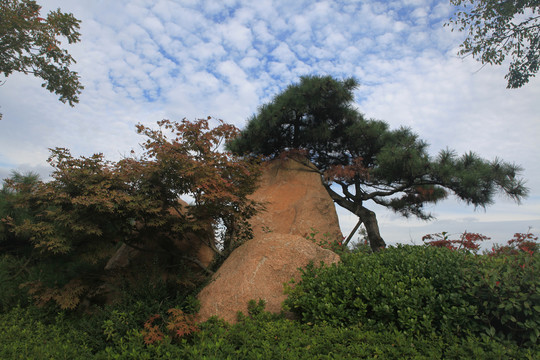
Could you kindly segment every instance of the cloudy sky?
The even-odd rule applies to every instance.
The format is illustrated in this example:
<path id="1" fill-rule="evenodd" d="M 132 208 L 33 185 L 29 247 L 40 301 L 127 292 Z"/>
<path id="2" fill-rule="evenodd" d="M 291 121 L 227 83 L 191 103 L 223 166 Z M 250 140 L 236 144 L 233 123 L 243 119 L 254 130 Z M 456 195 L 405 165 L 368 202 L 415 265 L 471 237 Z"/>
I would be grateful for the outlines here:
<path id="1" fill-rule="evenodd" d="M 368 117 L 387 121 L 391 127 L 409 126 L 431 145 L 430 151 L 433 155 L 448 147 L 460 153 L 474 151 L 490 161 L 497 157 L 523 166 L 531 196 L 520 206 L 501 196 L 486 210 L 476 210 L 452 198 L 430 208 L 438 220 L 429 223 L 403 218 L 375 206 L 383 236 L 388 243 L 407 242 L 421 243 L 422 235 L 435 232 L 482 232 L 497 241 L 508 240 L 515 232 L 540 231 L 540 79 L 533 79 L 525 88 L 506 90 L 505 67 L 483 67 L 471 58 L 461 59 L 455 55 L 464 35 L 443 26 L 454 11 L 447 0 L 398 0 L 394 1 L 348 0 L 341 1 L 267 0 L 39 0 L 44 12 L 60 8 L 81 20 L 82 41 L 68 48 L 78 63 L 72 68 L 79 72 L 85 88 L 77 106 L 73 108 L 59 102 L 54 95 L 41 88 L 39 80 L 25 75 L 11 75 L 0 88 L 0 178 L 6 178 L 12 170 L 35 171 L 46 177 L 50 169 L 46 162 L 51 147 L 67 147 L 77 156 L 103 152 L 109 160 L 118 160 L 144 140 L 134 131 L 137 123 L 150 125 L 163 118 L 174 120 L 212 116 L 243 128 L 247 118 L 276 94 L 305 74 L 331 75 L 337 78 L 356 77 L 362 85 L 356 93 L 357 108 Z M 339 210 L 342 229 L 345 234 L 354 226 L 355 217 Z"/>

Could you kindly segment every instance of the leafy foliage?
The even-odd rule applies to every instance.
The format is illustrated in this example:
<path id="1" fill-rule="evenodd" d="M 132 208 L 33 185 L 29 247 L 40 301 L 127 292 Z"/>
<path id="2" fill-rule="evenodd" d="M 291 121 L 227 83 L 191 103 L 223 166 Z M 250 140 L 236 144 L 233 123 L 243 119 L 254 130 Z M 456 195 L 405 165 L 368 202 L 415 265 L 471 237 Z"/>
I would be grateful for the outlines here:
<path id="1" fill-rule="evenodd" d="M 0 287 L 2 290 L 0 293 L 0 313 L 7 311 L 18 305 L 24 306 L 28 305 L 29 300 L 25 290 L 21 289 L 20 286 L 22 283 L 26 282 L 28 278 L 25 272 L 27 264 L 26 264 L 26 259 L 7 254 L 0 255 Z"/>
<path id="2" fill-rule="evenodd" d="M 59 100 L 72 106 L 80 101 L 78 96 L 83 88 L 80 82 L 77 72 L 70 70 L 69 66 L 76 62 L 67 50 L 61 48 L 60 36 L 66 38 L 69 44 L 77 43 L 80 39 L 79 26 L 80 21 L 75 18 L 73 14 L 63 13 L 59 9 L 48 14 L 46 19 L 40 16 L 41 6 L 32 0 L 3 0 L 0 4 L 0 72 L 7 77 L 15 72 L 29 73 L 44 80 L 42 87 L 60 96 Z"/>
<path id="3" fill-rule="evenodd" d="M 526 234 L 518 233 L 503 246 L 494 246 L 486 256 L 478 258 L 479 263 L 473 271 L 465 274 L 466 284 L 462 290 L 473 298 L 475 302 L 482 305 L 483 311 L 478 314 L 476 318 L 482 323 L 486 333 L 493 337 L 497 332 L 500 336 L 509 338 L 521 343 L 535 344 L 539 342 L 540 330 L 540 307 L 533 307 L 540 299 L 540 289 L 536 274 L 539 268 L 538 250 L 540 249 L 537 238 L 530 232 Z M 458 240 L 451 240 L 449 234 L 444 232 L 439 234 L 430 234 L 423 237 L 427 244 L 437 247 L 446 247 L 453 250 L 461 249 L 476 253 L 479 248 L 479 242 L 489 239 L 485 235 L 464 232 Z"/>
<path id="4" fill-rule="evenodd" d="M 301 281 L 288 287 L 289 296 L 285 303 L 286 307 L 299 316 L 304 323 L 316 324 L 325 323 L 335 326 L 349 326 L 360 324 L 368 329 L 380 331 L 388 328 L 411 334 L 437 334 L 441 336 L 461 336 L 471 333 L 481 337 L 507 339 L 525 346 L 536 347 L 539 341 L 540 329 L 540 307 L 536 306 L 540 298 L 540 284 L 537 276 L 540 259 L 537 253 L 521 252 L 515 255 L 506 253 L 479 256 L 464 250 L 454 250 L 443 247 L 398 246 L 379 253 L 369 255 L 357 253 L 342 255 L 342 263 L 329 267 L 315 268 L 312 264 L 304 270 Z"/>
<path id="5" fill-rule="evenodd" d="M 61 317 L 57 317 L 52 324 L 41 320 L 31 308 L 23 309 L 19 307 L 15 307 L 7 313 L 0 315 L 0 333 L 2 333 L 0 352 L 0 358 L 5 359 L 35 359 L 39 358 L 60 359 L 88 359 L 92 357 L 92 352 L 90 348 L 86 343 L 88 336 L 83 332 L 72 329 Z"/>
<path id="6" fill-rule="evenodd" d="M 88 264 L 98 271 L 115 250 L 115 245 L 120 243 L 153 253 L 160 257 L 160 266 L 175 266 L 185 260 L 200 264 L 197 260 L 177 246 L 178 242 L 193 243 L 193 235 L 214 249 L 219 257 L 225 257 L 251 234 L 247 219 L 257 211 L 257 204 L 245 197 L 254 190 L 259 166 L 254 162 L 241 160 L 218 149 L 222 142 L 236 135 L 236 128 L 222 122 L 210 130 L 209 118 L 192 122 L 185 120 L 180 123 L 164 120 L 159 122 L 160 130 L 154 130 L 140 125 L 137 130 L 149 138 L 143 145 L 145 152 L 140 159 L 126 158 L 116 162 L 106 161 L 101 153 L 86 157 L 74 158 L 68 149 L 54 148 L 48 161 L 53 166 L 52 181 L 35 183 L 30 190 L 13 179 L 6 179 L 6 185 L 17 193 L 17 205 L 31 212 L 32 216 L 24 218 L 6 217 L 4 222 L 18 239 L 27 239 L 27 243 L 39 254 L 40 261 L 47 258 L 57 262 Z M 85 287 L 70 275 L 54 287 L 40 279 L 28 284 L 31 291 L 44 301 L 64 299 L 63 308 L 75 307 Z M 224 239 L 216 239 L 204 224 L 215 225 L 218 221 L 225 226 Z M 178 200 L 181 195 L 191 196 L 195 203 L 186 209 L 181 209 Z M 77 280 L 90 269 L 84 270 L 79 266 Z M 165 131 L 173 133 L 173 138 L 169 139 Z"/>
<path id="7" fill-rule="evenodd" d="M 388 327 L 414 334 L 420 332 L 427 335 L 433 332 L 441 334 L 451 333 L 457 335 L 464 333 L 477 309 L 456 293 L 463 284 L 461 272 L 470 266 L 471 258 L 443 249 L 407 246 L 401 246 L 397 248 L 390 248 L 381 253 L 368 255 L 356 253 L 342 256 L 342 263 L 337 266 L 326 267 L 320 270 L 310 265 L 303 271 L 302 280 L 289 289 L 289 297 L 285 303 L 287 307 L 300 316 L 303 322 L 312 323 L 324 322 L 336 326 L 348 326 L 359 323 L 377 331 Z"/>
<path id="8" fill-rule="evenodd" d="M 29 239 L 16 237 L 12 232 L 10 232 L 5 219 L 9 218 L 13 221 L 19 223 L 33 216 L 31 209 L 17 205 L 22 197 L 26 196 L 33 191 L 39 182 L 39 175 L 35 173 L 20 174 L 19 172 L 13 171 L 9 179 L 2 184 L 2 189 L 0 189 L 0 250 L 5 253 L 10 253 L 16 255 L 23 255 L 21 251 L 26 250 L 22 243 L 26 242 Z"/>
<path id="9" fill-rule="evenodd" d="M 157 123 L 164 129 L 171 131 L 174 137 L 169 141 L 161 130 L 156 131 L 142 126 L 138 126 L 138 131 L 150 138 L 144 145 L 148 156 L 155 159 L 153 176 L 157 176 L 163 184 L 161 191 L 165 201 L 172 207 L 180 194 L 187 194 L 194 198 L 195 206 L 189 208 L 189 215 L 197 219 L 220 220 L 227 229 L 221 244 L 227 253 L 251 236 L 247 220 L 259 209 L 258 204 L 246 198 L 256 189 L 256 181 L 260 173 L 258 160 L 244 160 L 236 157 L 230 153 L 221 151 L 220 146 L 238 135 L 238 130 L 233 126 L 219 121 L 219 126 L 209 129 L 210 118 L 191 123 L 185 120 L 180 124 L 164 120 Z M 216 244 L 209 244 L 217 251 Z M 197 223 L 192 230 L 196 231 Z"/>
<path id="10" fill-rule="evenodd" d="M 199 329 L 196 316 L 192 314 L 186 314 L 180 309 L 172 308 L 168 310 L 168 318 L 165 325 L 164 325 L 167 331 L 173 339 L 180 339 L 195 332 L 199 331 Z M 144 330 L 143 332 L 145 344 L 151 344 L 158 343 L 164 340 L 165 336 L 159 325 L 155 324 L 156 320 L 161 318 L 156 314 L 149 318 L 149 319 L 144 325 Z"/>
<path id="11" fill-rule="evenodd" d="M 344 244 L 343 239 L 335 239 L 332 235 L 325 233 L 318 237 L 319 231 L 311 227 L 311 231 L 309 234 L 305 234 L 304 238 L 311 241 L 322 248 L 331 250 L 336 253 L 340 255 L 347 251 L 346 245 Z"/>
<path id="12" fill-rule="evenodd" d="M 254 310 L 233 326 L 214 318 L 200 325 L 200 330 L 188 338 L 184 338 L 177 343 L 166 341 L 149 345 L 145 345 L 143 332 L 134 327 L 124 332 L 110 332 L 111 327 L 105 326 L 102 331 L 112 335 L 106 347 L 98 349 L 89 345 L 91 339 L 86 333 L 72 328 L 60 317 L 50 324 L 37 321 L 31 312 L 15 309 L 1 318 L 0 327 L 4 336 L 0 341 L 0 358 L 38 358 L 46 356 L 57 359 L 69 358 L 74 359 L 243 359 L 364 359 L 382 358 L 395 359 L 407 358 L 430 359 L 534 359 L 537 354 L 534 349 L 519 347 L 511 342 L 471 336 L 454 337 L 428 336 L 411 336 L 403 332 L 390 330 L 372 331 L 358 325 L 347 327 L 333 327 L 327 324 L 308 325 L 266 312 L 257 305 Z M 124 315 L 118 314 L 110 319 L 117 324 L 127 319 Z"/>
<path id="13" fill-rule="evenodd" d="M 527 233 L 516 233 L 512 239 L 507 242 L 507 245 L 501 246 L 496 246 L 492 248 L 491 255 L 496 255 L 509 254 L 516 255 L 522 252 L 532 255 L 540 251 L 540 245 L 538 242 L 538 237 L 533 234 L 529 232 Z"/>
<path id="14" fill-rule="evenodd" d="M 422 237 L 422 240 L 427 244 L 437 247 L 444 247 L 448 248 L 452 250 L 459 250 L 466 249 L 475 252 L 479 250 L 480 246 L 479 242 L 491 239 L 481 234 L 465 232 L 457 239 L 450 239 L 451 235 L 446 232 L 441 233 L 433 234 L 429 234 Z"/>
<path id="15" fill-rule="evenodd" d="M 353 78 L 339 81 L 327 76 L 303 76 L 298 84 L 291 85 L 267 104 L 261 106 L 238 137 L 228 143 L 227 147 L 236 153 L 244 155 L 261 155 L 270 158 L 288 156 L 299 161 L 311 161 L 319 171 L 328 192 L 335 202 L 359 217 L 359 223 L 364 223 L 372 249 L 376 251 L 384 247 L 385 243 L 380 234 L 375 213 L 366 207 L 366 203 L 371 202 L 384 206 L 404 216 L 415 216 L 428 221 L 432 215 L 425 211 L 425 204 L 435 203 L 452 193 L 468 204 L 484 207 L 492 203 L 495 194 L 500 191 L 518 202 L 527 195 L 527 189 L 519 175 L 522 169 L 517 165 L 504 162 L 499 159 L 488 161 L 471 152 L 460 157 L 453 151 L 444 150 L 435 158 L 429 156 L 426 143 L 408 128 L 390 130 L 387 123 L 377 120 L 367 119 L 353 107 L 353 92 L 358 84 Z"/>
<path id="16" fill-rule="evenodd" d="M 305 274 L 313 271 L 308 268 L 302 279 L 291 292 L 290 297 L 305 307 L 302 314 L 312 318 L 295 320 L 264 311 L 265 301 L 250 301 L 247 314 L 239 313 L 237 323 L 232 325 L 216 318 L 200 323 L 196 321 L 197 306 L 193 291 L 171 296 L 163 283 L 141 282 L 137 288 L 130 288 L 122 303 L 93 310 L 85 314 L 31 306 L 24 308 L 16 306 L 0 314 L 0 358 L 111 359 L 337 359 L 409 358 L 430 359 L 536 359 L 540 355 L 538 343 L 530 339 L 538 328 L 538 299 L 537 272 L 538 258 L 524 251 L 518 254 L 475 255 L 464 250 L 453 251 L 446 248 L 415 246 L 403 246 L 372 254 L 359 253 L 342 255 L 343 263 L 338 267 L 320 268 L 312 278 Z M 363 302 L 370 311 L 367 321 L 354 316 L 363 309 L 353 307 Z M 333 276 L 339 269 L 342 277 Z"/>
<path id="17" fill-rule="evenodd" d="M 480 309 L 475 319 L 481 324 L 481 331 L 489 335 L 510 339 L 520 344 L 537 346 L 540 342 L 540 282 L 538 276 L 540 265 L 540 257 L 538 253 L 533 255 L 523 252 L 515 255 L 499 256 L 485 256 L 479 259 L 480 265 L 473 271 L 465 274 L 466 285 L 465 292 Z"/>
<path id="18" fill-rule="evenodd" d="M 508 81 L 507 88 L 519 88 L 526 84 L 538 72 L 540 65 L 540 4 L 536 1 L 501 1 L 479 0 L 449 0 L 457 9 L 454 16 L 447 25 L 452 24 L 460 31 L 464 31 L 468 34 L 458 54 L 464 56 L 471 55 L 484 64 L 501 65 L 508 55 L 511 59 L 508 73 L 505 77 Z"/>

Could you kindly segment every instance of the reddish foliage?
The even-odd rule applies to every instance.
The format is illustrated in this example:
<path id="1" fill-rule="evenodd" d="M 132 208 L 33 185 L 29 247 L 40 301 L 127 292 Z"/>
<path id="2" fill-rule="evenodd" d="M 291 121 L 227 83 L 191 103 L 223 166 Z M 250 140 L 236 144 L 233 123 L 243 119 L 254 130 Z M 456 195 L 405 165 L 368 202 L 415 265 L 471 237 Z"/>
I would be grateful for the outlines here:
<path id="1" fill-rule="evenodd" d="M 192 122 L 185 119 L 179 123 L 166 120 L 158 121 L 158 131 L 139 124 L 137 130 L 149 138 L 143 145 L 144 153 L 141 158 L 126 158 L 116 162 L 106 160 L 102 154 L 76 158 L 65 148 L 54 148 L 48 161 L 54 169 L 50 183 L 39 182 L 27 190 L 24 184 L 7 183 L 19 194 L 16 205 L 32 211 L 32 217 L 17 222 L 10 218 L 3 220 L 13 234 L 24 240 L 44 256 L 58 254 L 70 257 L 68 261 L 96 264 L 111 256 L 116 242 L 121 241 L 128 244 L 160 250 L 169 255 L 170 261 L 178 261 L 188 255 L 175 244 L 189 238 L 190 233 L 201 238 L 209 233 L 201 224 L 222 225 L 225 229 L 221 238 L 207 240 L 208 244 L 219 256 L 227 256 L 232 249 L 250 236 L 251 230 L 247 221 L 259 208 L 258 204 L 246 197 L 255 190 L 260 165 L 255 161 L 241 159 L 221 150 L 221 145 L 238 134 L 238 128 L 220 121 L 211 129 L 209 118 Z M 174 211 L 182 194 L 193 198 L 195 203 L 184 213 Z M 57 296 L 44 291 L 36 291 L 45 301 L 54 300 L 61 304 Z M 79 288 L 68 288 L 71 294 L 80 294 Z M 78 298 L 69 301 L 65 306 L 69 307 L 77 303 Z"/>
<path id="2" fill-rule="evenodd" d="M 475 251 L 479 249 L 481 241 L 489 240 L 490 238 L 478 233 L 470 233 L 465 231 L 464 233 L 460 235 L 459 239 L 450 239 L 450 235 L 446 232 L 425 235 L 422 239 L 426 244 L 437 247 L 446 247 L 453 250 L 463 249 Z"/>
<path id="3" fill-rule="evenodd" d="M 169 316 L 169 320 L 166 327 L 173 336 L 173 337 L 180 338 L 184 336 L 188 335 L 194 332 L 198 332 L 199 330 L 197 322 L 197 316 L 190 314 L 186 314 L 180 309 L 173 308 L 168 310 Z"/>
<path id="4" fill-rule="evenodd" d="M 75 309 L 80 302 L 81 296 L 86 292 L 88 287 L 82 283 L 82 281 L 78 279 L 73 279 L 62 287 L 52 287 L 52 288 L 45 286 L 41 281 L 28 282 L 21 285 L 21 287 L 27 287 L 29 295 L 33 296 L 37 306 L 45 306 L 49 301 L 53 300 L 59 305 L 61 309 Z"/>
<path id="5" fill-rule="evenodd" d="M 338 254 L 342 253 L 346 250 L 346 246 L 342 243 L 345 237 L 341 238 L 333 238 L 328 234 L 323 234 L 321 239 L 316 238 L 318 231 L 312 229 L 312 233 L 308 234 L 304 234 L 304 238 L 311 241 L 324 249 L 332 250 L 332 251 Z"/>
<path id="6" fill-rule="evenodd" d="M 426 235 L 421 239 L 427 244 L 438 247 L 446 247 L 453 250 L 462 249 L 477 251 L 481 245 L 478 242 L 491 239 L 481 234 L 464 232 L 459 239 L 450 239 L 450 235 L 446 231 L 441 233 L 431 234 Z M 537 242 L 539 238 L 530 232 L 528 233 L 516 233 L 512 239 L 507 241 L 507 245 L 501 246 L 495 245 L 488 254 L 494 256 L 494 255 L 509 254 L 514 255 L 523 252 L 532 255 L 540 250 L 540 246 Z"/>
<path id="7" fill-rule="evenodd" d="M 324 176 L 327 181 L 343 181 L 347 182 L 356 179 L 362 179 L 369 180 L 369 170 L 363 164 L 363 157 L 359 157 L 354 159 L 351 165 L 332 165 L 329 169 L 325 171 Z"/>
<path id="8" fill-rule="evenodd" d="M 430 200 L 434 199 L 435 191 L 434 187 L 422 186 L 417 186 L 415 189 L 418 196 L 426 201 L 430 201 Z"/>
<path id="9" fill-rule="evenodd" d="M 144 343 L 149 344 L 160 343 L 166 337 L 161 327 L 165 327 L 167 331 L 173 339 L 179 340 L 183 337 L 199 331 L 197 316 L 192 314 L 186 314 L 180 309 L 172 308 L 168 310 L 169 316 L 165 325 L 163 323 L 158 325 L 154 323 L 156 320 L 161 318 L 158 314 L 154 315 L 149 318 L 144 325 L 143 336 L 144 334 Z"/>
<path id="10" fill-rule="evenodd" d="M 511 254 L 517 254 L 520 252 L 524 252 L 532 255 L 540 250 L 540 246 L 537 242 L 539 238 L 533 234 L 529 232 L 527 233 L 516 233 L 512 239 L 507 242 L 507 245 L 501 246 L 496 246 L 492 248 L 490 255 Z"/>
<path id="11" fill-rule="evenodd" d="M 145 344 L 152 344 L 161 342 L 164 338 L 164 333 L 160 330 L 159 326 L 154 324 L 155 320 L 160 318 L 158 314 L 152 316 L 146 321 L 144 325 L 144 329 L 142 332 L 144 339 Z"/>

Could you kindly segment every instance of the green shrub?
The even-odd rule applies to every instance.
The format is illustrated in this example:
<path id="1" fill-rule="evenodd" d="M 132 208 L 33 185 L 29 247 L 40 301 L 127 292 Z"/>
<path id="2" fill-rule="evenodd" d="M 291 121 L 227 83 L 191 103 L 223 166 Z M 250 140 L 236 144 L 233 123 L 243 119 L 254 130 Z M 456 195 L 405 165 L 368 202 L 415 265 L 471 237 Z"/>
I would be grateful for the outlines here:
<path id="1" fill-rule="evenodd" d="M 479 310 L 476 319 L 484 333 L 490 336 L 496 335 L 515 341 L 520 345 L 531 346 L 539 344 L 540 326 L 540 253 L 536 252 L 532 254 L 525 252 L 509 254 L 485 255 L 477 258 L 477 266 L 474 271 L 465 272 L 466 285 L 464 291 Z"/>
<path id="2" fill-rule="evenodd" d="M 361 326 L 335 327 L 323 323 L 311 325 L 306 324 L 264 311 L 264 304 L 251 303 L 248 315 L 241 315 L 237 324 L 232 325 L 215 318 L 198 325 L 200 330 L 175 342 L 168 336 L 162 342 L 149 345 L 145 343 L 144 334 L 140 327 L 131 327 L 131 315 L 116 311 L 100 330 L 109 337 L 105 346 L 97 348 L 91 345 L 92 335 L 77 329 L 70 317 L 58 316 L 49 323 L 39 320 L 41 316 L 34 306 L 27 309 L 16 308 L 8 313 L 0 315 L 0 359 L 221 359 L 375 359 L 490 359 L 536 359 L 540 355 L 536 349 L 519 348 L 515 343 L 484 337 L 466 336 L 412 335 L 392 329 L 373 331 Z"/>
<path id="3" fill-rule="evenodd" d="M 196 312 L 198 305 L 193 294 L 197 291 L 157 281 L 126 285 L 120 302 L 113 306 L 90 308 L 90 315 L 75 311 L 59 311 L 52 305 L 40 309 L 30 304 L 27 308 L 15 307 L 0 314 L 0 359 L 327 359 L 535 359 L 540 358 L 538 342 L 538 277 L 539 255 L 522 252 L 515 254 L 476 255 L 442 248 L 416 246 L 399 246 L 375 254 L 357 253 L 342 254 L 342 264 L 317 269 L 312 265 L 304 269 L 302 280 L 290 288 L 286 306 L 298 315 L 300 321 L 288 319 L 282 314 L 272 314 L 265 311 L 263 301 L 248 303 L 248 314 L 239 314 L 237 323 L 232 325 L 215 318 L 196 325 L 188 314 Z M 162 332 L 159 341 L 148 341 L 148 330 L 151 325 Z M 170 308 L 182 309 L 176 313 L 169 312 Z"/>
<path id="4" fill-rule="evenodd" d="M 57 318 L 53 324 L 47 324 L 39 320 L 39 316 L 35 310 L 31 308 L 27 309 L 17 307 L 8 312 L 0 315 L 0 359 L 88 359 L 92 357 L 91 348 L 87 345 L 88 337 L 86 333 L 75 330 L 68 325 L 62 317 Z"/>
<path id="5" fill-rule="evenodd" d="M 318 269 L 311 265 L 304 269 L 301 282 L 288 288 L 289 296 L 284 305 L 302 318 L 302 322 L 311 323 L 327 323 L 334 326 L 362 325 L 375 330 L 385 329 L 389 327 L 410 333 L 430 334 L 435 333 L 448 333 L 458 335 L 470 330 L 471 320 L 478 310 L 459 292 L 464 285 L 463 274 L 475 261 L 470 255 L 445 249 L 413 246 L 399 246 L 374 254 L 354 253 L 343 256 L 341 264 Z"/>
<path id="6" fill-rule="evenodd" d="M 118 338 L 104 350 L 97 354 L 95 358 L 122 359 L 247 359 L 371 359 L 375 358 L 388 359 L 526 359 L 534 359 L 534 351 L 520 348 L 514 344 L 468 336 L 461 337 L 421 336 L 413 336 L 394 330 L 372 331 L 359 326 L 341 327 L 333 327 L 327 324 L 308 325 L 263 311 L 261 304 L 251 303 L 249 315 L 241 315 L 237 324 L 231 325 L 214 317 L 200 325 L 200 330 L 188 338 L 184 338 L 177 344 L 171 342 L 169 338 L 157 345 L 144 345 L 144 339 L 139 331 L 131 331 L 122 338 Z"/>
<path id="7" fill-rule="evenodd" d="M 359 325 L 372 330 L 394 329 L 410 334 L 452 336 L 471 334 L 510 340 L 524 346 L 533 347 L 537 345 L 540 331 L 540 300 L 538 270 L 540 266 L 540 255 L 536 253 L 520 252 L 515 254 L 475 255 L 465 251 L 454 251 L 446 248 L 401 245 L 372 255 L 357 253 L 343 255 L 341 264 L 318 268 L 311 265 L 304 268 L 301 281 L 288 287 L 289 296 L 284 306 L 298 315 L 303 322 L 336 326 L 352 326 Z"/>
<path id="8" fill-rule="evenodd" d="M 164 281 L 152 276 L 145 277 L 141 276 L 143 280 L 136 284 L 127 280 L 121 287 L 121 293 L 118 303 L 101 307 L 94 307 L 90 309 L 92 316 L 82 316 L 77 312 L 70 313 L 69 320 L 76 328 L 89 334 L 92 348 L 100 351 L 111 345 L 115 339 L 122 339 L 134 335 L 129 333 L 135 330 L 142 331 L 145 324 L 151 316 L 158 315 L 166 319 L 169 309 L 174 308 L 181 309 L 188 314 L 197 313 L 200 304 L 194 295 L 196 288 L 188 287 L 183 287 L 171 281 Z"/>

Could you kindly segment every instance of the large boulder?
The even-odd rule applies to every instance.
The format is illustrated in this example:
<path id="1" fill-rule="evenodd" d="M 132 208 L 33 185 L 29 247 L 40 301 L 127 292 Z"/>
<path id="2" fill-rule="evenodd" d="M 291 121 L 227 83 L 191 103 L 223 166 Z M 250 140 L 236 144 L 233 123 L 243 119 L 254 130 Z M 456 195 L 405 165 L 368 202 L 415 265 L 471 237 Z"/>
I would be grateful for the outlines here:
<path id="1" fill-rule="evenodd" d="M 294 278 L 298 280 L 300 276 L 299 267 L 304 267 L 311 261 L 318 265 L 322 261 L 327 264 L 339 262 L 339 256 L 332 251 L 324 249 L 310 241 L 298 235 L 274 233 L 268 233 L 249 241 L 234 250 L 212 278 L 212 282 L 203 289 L 198 296 L 201 306 L 199 314 L 202 321 L 206 320 L 210 317 L 216 315 L 231 323 L 236 322 L 237 312 L 241 311 L 247 315 L 247 303 L 252 299 L 257 300 L 262 299 L 266 301 L 266 310 L 273 312 L 280 312 L 282 303 L 286 298 L 283 289 L 283 284 Z"/>
<path id="2" fill-rule="evenodd" d="M 280 159 L 264 163 L 258 190 L 251 195 L 251 199 L 264 203 L 266 209 L 250 220 L 255 237 L 233 251 L 212 278 L 212 282 L 201 291 L 198 297 L 201 304 L 200 314 L 202 321 L 214 315 L 235 323 L 238 310 L 246 313 L 249 300 L 265 299 L 267 311 L 280 312 L 282 303 L 286 297 L 283 291 L 283 284 L 293 278 L 298 279 L 300 274 L 297 268 L 306 266 L 311 260 L 317 265 L 322 261 L 327 264 L 338 262 L 340 257 L 333 252 L 322 248 L 304 237 L 312 232 L 314 228 L 319 234 L 316 239 L 327 233 L 334 242 L 342 237 L 334 204 L 323 185 L 319 174 L 314 167 L 305 160 L 295 159 Z"/>
<path id="3" fill-rule="evenodd" d="M 339 226 L 339 222 L 334 203 L 324 186 L 320 175 L 314 166 L 305 159 L 289 158 L 270 161 L 263 164 L 263 169 L 258 189 L 249 197 L 264 204 L 267 210 L 261 212 L 250 220 L 255 238 L 269 232 L 304 236 L 311 234 L 314 229 L 321 235 L 328 234 L 332 240 L 343 238 Z"/>

